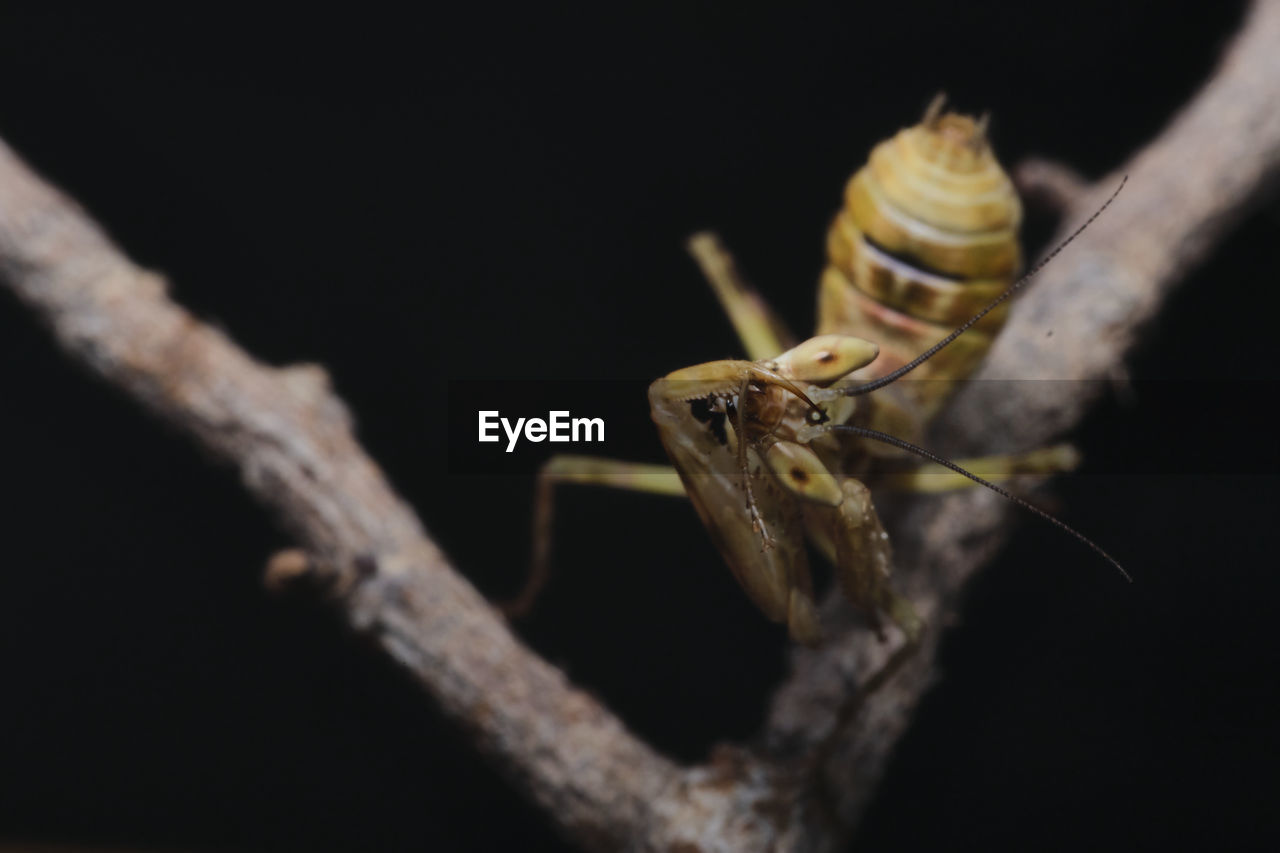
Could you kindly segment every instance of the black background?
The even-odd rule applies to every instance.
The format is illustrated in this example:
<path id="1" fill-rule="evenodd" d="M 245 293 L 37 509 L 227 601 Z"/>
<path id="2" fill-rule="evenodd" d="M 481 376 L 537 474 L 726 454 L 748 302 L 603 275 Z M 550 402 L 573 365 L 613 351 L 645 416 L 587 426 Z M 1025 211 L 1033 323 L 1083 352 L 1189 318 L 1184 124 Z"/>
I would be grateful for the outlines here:
<path id="1" fill-rule="evenodd" d="M 824 231 L 845 180 L 876 141 L 912 122 L 941 87 L 964 109 L 993 111 L 995 144 L 1005 162 L 1047 154 L 1098 177 L 1153 135 L 1203 79 L 1242 15 L 1239 5 L 1085 1 L 1037 8 L 942 3 L 791 7 L 786 11 L 519 12 L 493 7 L 409 21 L 360 5 L 290 17 L 184 9 L 158 16 L 9 10 L 0 60 L 0 131 L 32 164 L 78 198 L 138 261 L 171 276 L 174 296 L 269 362 L 322 361 L 359 418 L 360 436 L 464 573 L 496 598 L 517 589 L 526 555 L 533 455 L 524 474 L 467 477 L 447 472 L 446 381 L 473 378 L 616 380 L 634 387 L 673 368 L 738 353 L 734 336 L 681 245 L 693 229 L 715 226 L 794 329 L 809 328 Z M 0 298 L 0 390 L 7 503 L 0 617 L 0 838 L 226 850 L 562 849 L 551 824 L 511 790 L 413 684 L 321 607 L 266 595 L 259 582 L 265 557 L 288 541 L 244 495 L 233 475 L 64 359 L 20 305 Z M 855 842 L 862 849 L 1168 847 L 1276 841 L 1275 602 L 1276 433 L 1265 408 L 1276 392 L 1272 335 L 1278 208 L 1255 211 L 1180 291 L 1131 362 L 1133 397 L 1110 397 L 1076 435 L 1088 464 L 1057 487 L 1064 517 L 1112 550 L 1137 576 L 1132 586 L 1049 527 L 1028 521 L 1002 560 L 977 582 L 942 652 L 943 679 L 925 701 Z M 522 635 L 661 749 L 686 761 L 759 730 L 770 688 L 785 672 L 787 640 L 738 593 L 688 507 L 671 500 L 585 490 L 563 495 L 555 584 Z M 611 416 L 606 453 L 657 462 L 662 457 L 640 393 L 629 416 Z M 1043 215 L 1030 221 L 1033 249 L 1053 225 Z"/>

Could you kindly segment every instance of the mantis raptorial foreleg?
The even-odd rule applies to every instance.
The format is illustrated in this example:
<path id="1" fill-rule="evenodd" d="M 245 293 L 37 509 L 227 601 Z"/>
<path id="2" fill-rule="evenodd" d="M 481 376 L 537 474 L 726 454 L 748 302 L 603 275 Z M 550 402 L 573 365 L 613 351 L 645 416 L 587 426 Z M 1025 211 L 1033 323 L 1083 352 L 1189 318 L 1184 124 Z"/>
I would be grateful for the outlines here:
<path id="1" fill-rule="evenodd" d="M 839 505 L 829 510 L 813 511 L 805 519 L 810 540 L 835 568 L 837 578 L 848 600 L 856 604 L 876 622 L 877 631 L 882 631 L 877 615 L 883 613 L 901 627 L 909 642 L 917 640 L 924 625 L 908 600 L 896 594 L 888 582 L 892 567 L 892 551 L 889 538 L 872 503 L 870 490 L 855 478 L 840 478 L 842 498 Z"/>

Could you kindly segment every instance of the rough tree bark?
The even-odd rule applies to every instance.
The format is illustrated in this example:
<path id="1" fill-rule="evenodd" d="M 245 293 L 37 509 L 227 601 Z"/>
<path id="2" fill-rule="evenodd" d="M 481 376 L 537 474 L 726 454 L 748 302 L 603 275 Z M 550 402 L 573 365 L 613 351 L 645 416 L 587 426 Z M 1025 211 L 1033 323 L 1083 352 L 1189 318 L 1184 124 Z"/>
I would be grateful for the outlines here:
<path id="1" fill-rule="evenodd" d="M 980 489 L 913 507 L 909 523 L 925 535 L 899 546 L 901 585 L 933 627 L 913 655 L 874 640 L 835 602 L 827 603 L 832 640 L 819 650 L 796 650 L 792 674 L 776 693 L 761 753 L 723 747 L 706 765 L 682 769 L 631 735 L 611 713 L 515 639 L 491 606 L 454 570 L 352 435 L 349 418 L 317 365 L 271 368 L 255 361 L 224 336 L 168 299 L 162 279 L 133 265 L 74 203 L 32 174 L 10 150 L 0 145 L 0 278 L 51 327 L 67 352 L 238 467 L 248 490 L 280 517 L 302 547 L 271 559 L 267 580 L 281 584 L 302 575 L 329 586 L 347 620 L 413 673 L 439 703 L 575 841 L 597 849 L 832 849 L 848 835 L 930 678 L 940 629 L 963 584 L 997 550 L 1009 523 L 1006 505 Z M 1258 2 L 1214 77 L 1158 138 L 1114 175 L 1086 187 L 1046 164 L 1024 170 L 1023 182 L 1058 197 L 1071 224 L 1091 211 L 1127 171 L 1131 184 L 1100 227 L 1043 273 L 1043 280 L 1020 304 L 979 378 L 1106 379 L 1169 291 L 1275 179 L 1280 148 L 1280 3 Z M 943 419 L 948 451 L 1025 447 L 1046 443 L 1079 421 L 1099 382 L 970 382 Z M 1048 316 L 1066 341 L 1089 344 L 1042 349 L 1035 345 Z M 877 691 L 859 692 L 869 673 L 880 673 Z"/>

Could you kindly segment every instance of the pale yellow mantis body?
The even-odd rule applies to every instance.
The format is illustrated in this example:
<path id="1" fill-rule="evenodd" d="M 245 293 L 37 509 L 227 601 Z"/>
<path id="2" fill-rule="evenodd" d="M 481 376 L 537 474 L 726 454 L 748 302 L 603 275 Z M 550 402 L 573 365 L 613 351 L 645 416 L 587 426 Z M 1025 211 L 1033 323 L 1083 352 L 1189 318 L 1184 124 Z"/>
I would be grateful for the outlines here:
<path id="1" fill-rule="evenodd" d="M 819 335 L 794 346 L 763 300 L 736 275 L 730 257 L 709 234 L 694 237 L 691 246 L 753 360 L 720 360 L 674 371 L 649 386 L 649 408 L 672 467 L 575 456 L 554 456 L 540 471 L 534 526 L 534 566 L 529 585 L 510 610 L 526 610 L 545 580 L 549 553 L 553 486 L 560 483 L 594 484 L 688 497 L 741 587 L 769 619 L 786 624 L 793 641 L 814 645 L 822 638 L 804 543 L 810 540 L 832 562 L 845 599 L 869 615 L 878 629 L 884 616 L 914 641 L 923 625 L 909 602 L 891 587 L 892 551 L 867 484 L 927 493 L 979 482 L 1030 508 L 1112 559 L 1078 533 L 969 471 L 997 480 L 1023 473 L 1051 473 L 1075 467 L 1078 455 L 1068 445 L 951 464 L 913 445 L 950 390 L 950 382 L 917 383 L 911 389 L 891 384 L 912 369 L 933 379 L 960 380 L 976 367 L 1004 319 L 1006 299 L 1029 277 L 1012 281 L 1021 260 L 1015 232 L 1022 213 L 1011 183 L 989 150 L 983 122 L 942 112 L 936 100 L 921 123 L 876 148 L 868 165 L 854 176 L 829 238 L 829 264 L 819 288 Z M 898 459 L 906 450 L 936 462 L 910 473 L 886 473 L 886 460 Z"/>

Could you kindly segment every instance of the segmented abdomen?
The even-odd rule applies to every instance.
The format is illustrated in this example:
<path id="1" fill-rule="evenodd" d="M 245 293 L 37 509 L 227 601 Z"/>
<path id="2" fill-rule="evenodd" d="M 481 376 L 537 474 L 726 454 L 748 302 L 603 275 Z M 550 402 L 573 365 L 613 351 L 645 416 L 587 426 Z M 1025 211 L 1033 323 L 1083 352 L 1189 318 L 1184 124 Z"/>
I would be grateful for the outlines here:
<path id="1" fill-rule="evenodd" d="M 844 204 L 828 233 L 828 264 L 820 281 L 817 333 L 853 334 L 879 343 L 881 356 L 860 374 L 866 378 L 883 375 L 911 360 L 976 313 L 1010 284 L 1022 265 L 1017 233 L 1022 209 L 1011 181 L 992 153 L 983 122 L 956 113 L 941 114 L 937 100 L 921 124 L 904 130 L 875 147 L 867 164 L 853 176 L 846 188 Z M 904 391 L 931 413 L 946 397 L 952 383 L 917 380 L 962 380 L 976 368 L 1006 318 L 1007 302 L 906 378 Z"/>

